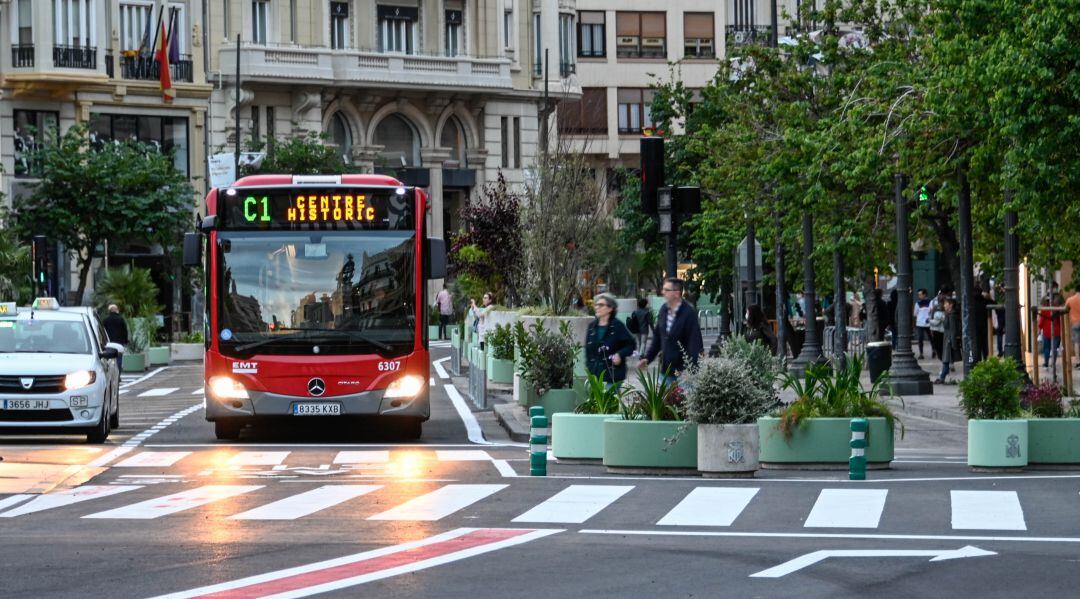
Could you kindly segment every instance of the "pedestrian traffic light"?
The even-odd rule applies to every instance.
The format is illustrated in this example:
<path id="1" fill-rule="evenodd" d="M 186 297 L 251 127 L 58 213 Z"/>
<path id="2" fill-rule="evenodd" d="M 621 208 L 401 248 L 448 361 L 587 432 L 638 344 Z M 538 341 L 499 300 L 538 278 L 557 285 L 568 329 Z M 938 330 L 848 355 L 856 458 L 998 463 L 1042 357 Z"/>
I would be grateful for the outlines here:
<path id="1" fill-rule="evenodd" d="M 48 265 L 47 254 L 47 238 L 43 235 L 34 235 L 32 238 L 32 249 L 33 277 L 36 285 L 44 286 L 47 276 Z"/>
<path id="2" fill-rule="evenodd" d="M 664 186 L 664 140 L 660 137 L 643 137 L 640 142 L 641 158 L 641 209 L 644 214 L 657 214 L 657 188 Z"/>
<path id="3" fill-rule="evenodd" d="M 920 206 L 924 206 L 928 203 L 929 199 L 929 194 L 925 185 L 922 185 L 919 191 L 918 198 Z"/>

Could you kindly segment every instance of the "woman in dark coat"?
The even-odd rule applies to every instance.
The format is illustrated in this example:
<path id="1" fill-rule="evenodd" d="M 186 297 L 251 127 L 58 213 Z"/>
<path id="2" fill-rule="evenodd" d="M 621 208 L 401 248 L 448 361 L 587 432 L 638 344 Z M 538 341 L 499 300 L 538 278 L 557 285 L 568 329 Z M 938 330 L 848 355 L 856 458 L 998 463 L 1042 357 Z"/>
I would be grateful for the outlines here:
<path id="1" fill-rule="evenodd" d="M 945 329 L 942 344 L 942 367 L 939 375 L 935 383 L 944 384 L 951 368 L 951 364 L 960 356 L 960 345 L 959 340 L 961 328 L 960 320 L 956 308 L 956 301 L 951 297 L 947 297 L 944 301 L 944 312 L 945 316 L 944 325 Z"/>
<path id="2" fill-rule="evenodd" d="M 746 327 L 745 336 L 747 340 L 760 343 L 768 347 L 773 354 L 776 355 L 776 339 L 771 326 L 765 316 L 760 306 L 754 303 L 747 308 L 746 317 Z"/>
<path id="3" fill-rule="evenodd" d="M 615 297 L 605 293 L 595 296 L 593 305 L 596 317 L 588 326 L 585 347 L 586 368 L 591 375 L 602 376 L 607 383 L 620 383 L 626 378 L 627 372 L 626 360 L 631 356 L 637 345 L 625 324 L 616 317 L 617 308 Z"/>

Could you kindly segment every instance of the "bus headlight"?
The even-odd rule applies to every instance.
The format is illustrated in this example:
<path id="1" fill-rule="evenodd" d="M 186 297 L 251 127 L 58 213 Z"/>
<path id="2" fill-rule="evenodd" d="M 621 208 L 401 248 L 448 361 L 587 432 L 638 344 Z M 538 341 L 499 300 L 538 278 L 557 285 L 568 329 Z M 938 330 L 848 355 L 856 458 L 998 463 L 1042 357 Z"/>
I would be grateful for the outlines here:
<path id="1" fill-rule="evenodd" d="M 65 390 L 71 390 L 81 388 L 92 384 L 96 379 L 96 372 L 88 370 L 79 370 L 66 375 L 64 381 Z"/>
<path id="2" fill-rule="evenodd" d="M 209 379 L 209 387 L 212 395 L 219 399 L 246 399 L 249 397 L 246 389 L 243 384 L 227 376 L 214 376 Z"/>
<path id="3" fill-rule="evenodd" d="M 389 398 L 413 398 L 423 389 L 424 381 L 422 377 L 415 375 L 405 375 L 391 382 L 387 388 L 384 397 Z"/>

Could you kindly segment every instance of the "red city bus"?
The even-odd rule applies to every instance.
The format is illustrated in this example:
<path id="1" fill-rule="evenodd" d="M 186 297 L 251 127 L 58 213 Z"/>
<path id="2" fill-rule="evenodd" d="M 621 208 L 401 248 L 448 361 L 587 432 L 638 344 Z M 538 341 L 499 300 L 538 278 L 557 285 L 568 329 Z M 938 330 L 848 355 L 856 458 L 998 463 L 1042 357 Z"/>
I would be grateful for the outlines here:
<path id="1" fill-rule="evenodd" d="M 444 240 L 424 237 L 427 196 L 421 189 L 406 187 L 392 177 L 376 175 L 305 176 L 261 175 L 244 177 L 229 187 L 210 190 L 198 233 L 185 234 L 184 264 L 205 267 L 205 414 L 219 439 L 236 439 L 244 425 L 266 418 L 376 416 L 402 437 L 417 438 L 430 414 L 426 281 L 445 276 Z"/>

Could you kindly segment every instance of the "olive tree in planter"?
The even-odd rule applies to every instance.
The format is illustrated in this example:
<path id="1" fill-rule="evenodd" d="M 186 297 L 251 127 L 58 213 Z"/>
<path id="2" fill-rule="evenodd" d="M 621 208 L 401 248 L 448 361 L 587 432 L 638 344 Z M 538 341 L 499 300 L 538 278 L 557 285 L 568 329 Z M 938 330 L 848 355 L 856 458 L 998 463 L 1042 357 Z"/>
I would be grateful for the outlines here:
<path id="1" fill-rule="evenodd" d="M 579 405 L 574 413 L 559 413 L 552 416 L 552 450 L 555 457 L 560 459 L 591 460 L 597 461 L 603 459 L 603 422 L 611 418 L 622 419 L 622 412 L 629 389 L 621 384 L 609 385 L 602 376 L 589 374 L 586 381 L 586 393 L 584 401 Z"/>
<path id="2" fill-rule="evenodd" d="M 655 370 L 644 371 L 638 370 L 638 385 L 631 391 L 623 412 L 623 419 L 608 419 L 603 421 L 603 463 L 610 472 L 626 473 L 657 472 L 678 472 L 697 471 L 697 428 L 686 428 L 682 418 L 683 394 L 677 383 Z"/>
<path id="3" fill-rule="evenodd" d="M 573 388 L 573 359 L 576 345 L 573 341 L 567 324 L 561 324 L 559 332 L 549 331 L 540 323 L 535 323 L 530 330 L 527 344 L 522 350 L 522 376 L 537 395 L 535 405 L 541 405 L 548 416 L 561 412 L 573 412 L 578 404 L 579 396 Z"/>
<path id="4" fill-rule="evenodd" d="M 1064 408 L 1062 388 L 1054 382 L 1044 382 L 1039 385 L 1026 388 L 1021 395 L 1021 404 L 1028 417 L 1028 465 L 1080 465 L 1080 401 L 1073 400 L 1068 410 Z"/>
<path id="5" fill-rule="evenodd" d="M 1028 465 L 1028 420 L 1022 417 L 1020 398 L 1023 376 L 1011 358 L 994 357 L 979 362 L 960 384 L 961 406 L 968 417 L 968 465 L 976 469 L 1016 469 Z"/>
<path id="6" fill-rule="evenodd" d="M 509 384 L 513 383 L 514 365 L 514 338 L 512 326 L 508 324 L 501 324 L 495 326 L 491 332 L 487 335 L 486 344 L 489 348 L 487 360 L 487 375 L 490 382 L 502 384 Z"/>
<path id="7" fill-rule="evenodd" d="M 894 429 L 898 420 L 886 404 L 880 400 L 881 382 L 888 378 L 882 377 L 868 389 L 863 388 L 860 378 L 863 362 L 860 356 L 849 357 L 844 366 L 834 371 L 825 363 L 807 369 L 804 381 L 785 373 L 784 386 L 794 391 L 796 399 L 772 416 L 759 418 L 760 458 L 762 468 L 847 468 L 850 455 L 850 419 L 865 418 L 869 421 L 866 456 L 869 468 L 887 468 L 894 457 Z"/>
<path id="8" fill-rule="evenodd" d="M 706 477 L 741 476 L 752 476 L 759 466 L 759 437 L 757 419 L 776 406 L 778 399 L 775 383 L 779 370 L 779 363 L 764 345 L 750 342 L 740 337 L 732 337 L 722 345 L 718 357 L 702 359 L 682 376 L 686 390 L 685 413 L 688 425 L 697 427 L 697 467 Z"/>

